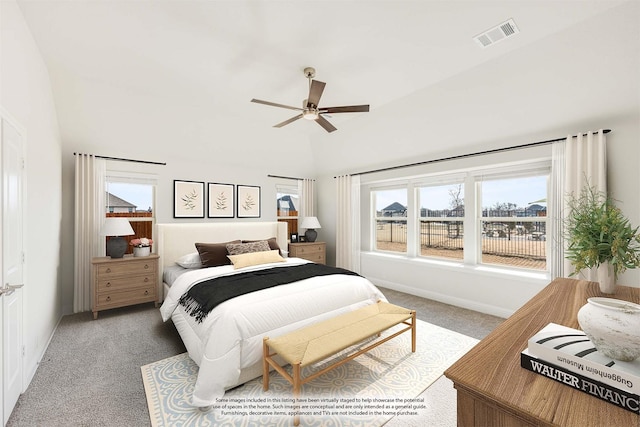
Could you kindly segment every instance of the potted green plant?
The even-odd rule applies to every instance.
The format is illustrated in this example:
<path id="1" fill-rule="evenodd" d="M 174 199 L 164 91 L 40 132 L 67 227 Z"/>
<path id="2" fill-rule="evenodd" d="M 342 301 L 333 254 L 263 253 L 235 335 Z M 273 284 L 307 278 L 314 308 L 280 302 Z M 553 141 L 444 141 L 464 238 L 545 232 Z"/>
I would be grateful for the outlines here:
<path id="1" fill-rule="evenodd" d="M 586 185 L 578 195 L 571 194 L 568 199 L 568 205 L 569 211 L 565 221 L 565 228 L 567 243 L 565 255 L 575 269 L 570 275 L 575 275 L 584 269 L 597 268 L 601 292 L 606 293 L 615 293 L 615 281 L 620 273 L 626 270 L 640 267 L 640 237 L 638 233 L 638 227 L 633 227 L 630 222 L 612 200 L 602 192 L 596 191 L 592 186 Z"/>

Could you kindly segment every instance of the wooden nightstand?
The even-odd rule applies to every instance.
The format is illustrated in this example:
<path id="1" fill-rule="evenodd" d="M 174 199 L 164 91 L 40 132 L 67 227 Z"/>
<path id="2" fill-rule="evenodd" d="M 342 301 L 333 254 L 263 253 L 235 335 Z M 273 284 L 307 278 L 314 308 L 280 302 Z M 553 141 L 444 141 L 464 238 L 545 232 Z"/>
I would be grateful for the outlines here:
<path id="1" fill-rule="evenodd" d="M 94 288 L 92 298 L 92 310 L 94 319 L 97 319 L 99 311 L 114 308 L 154 301 L 157 307 L 157 276 L 159 255 L 154 254 L 144 257 L 134 257 L 130 255 L 122 258 L 98 257 L 92 259 L 92 274 Z"/>
<path id="2" fill-rule="evenodd" d="M 326 264 L 326 242 L 307 242 L 303 243 L 289 243 L 289 257 L 296 257 L 306 259 L 319 264 Z"/>

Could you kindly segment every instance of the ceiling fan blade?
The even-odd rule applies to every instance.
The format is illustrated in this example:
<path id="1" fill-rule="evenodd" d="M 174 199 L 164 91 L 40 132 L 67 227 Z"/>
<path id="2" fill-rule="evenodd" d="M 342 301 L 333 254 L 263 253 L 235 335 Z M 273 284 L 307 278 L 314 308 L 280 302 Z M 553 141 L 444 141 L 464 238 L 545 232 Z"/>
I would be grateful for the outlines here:
<path id="1" fill-rule="evenodd" d="M 307 101 L 307 106 L 309 109 L 312 105 L 316 107 L 318 106 L 319 102 L 326 84 L 326 83 L 316 80 L 312 80 Z"/>
<path id="2" fill-rule="evenodd" d="M 293 117 L 283 122 L 277 124 L 273 126 L 278 128 L 282 127 L 299 119 L 303 117 L 302 113 L 298 115 Z"/>
<path id="3" fill-rule="evenodd" d="M 277 107 L 290 109 L 294 110 L 303 111 L 303 109 L 302 108 L 285 105 L 256 99 L 252 99 L 251 102 Z"/>
<path id="4" fill-rule="evenodd" d="M 316 121 L 320 126 L 321 126 L 328 132 L 332 132 L 338 129 L 332 125 L 332 124 L 323 117 L 319 115 Z"/>
<path id="5" fill-rule="evenodd" d="M 321 113 L 337 113 L 360 112 L 369 112 L 369 105 L 357 105 L 353 106 L 348 106 L 334 107 L 320 108 L 319 111 Z"/>

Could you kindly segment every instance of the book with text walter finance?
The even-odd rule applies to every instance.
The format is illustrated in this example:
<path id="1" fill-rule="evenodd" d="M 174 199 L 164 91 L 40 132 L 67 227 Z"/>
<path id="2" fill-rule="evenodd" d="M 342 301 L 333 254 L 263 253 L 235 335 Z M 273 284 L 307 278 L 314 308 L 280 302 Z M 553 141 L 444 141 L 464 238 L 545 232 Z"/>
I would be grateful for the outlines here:
<path id="1" fill-rule="evenodd" d="M 613 387 L 640 396 L 640 359 L 630 362 L 617 361 L 599 352 L 583 331 L 556 324 L 550 323 L 538 333 L 529 339 L 528 346 L 529 354 L 557 366 L 591 379 L 596 380 Z"/>
<path id="2" fill-rule="evenodd" d="M 521 366 L 530 371 L 568 386 L 587 394 L 610 403 L 633 413 L 640 415 L 640 397 L 636 394 L 621 390 L 604 383 L 571 371 L 565 367 L 558 366 L 530 354 L 529 350 L 525 349 L 521 354 Z"/>

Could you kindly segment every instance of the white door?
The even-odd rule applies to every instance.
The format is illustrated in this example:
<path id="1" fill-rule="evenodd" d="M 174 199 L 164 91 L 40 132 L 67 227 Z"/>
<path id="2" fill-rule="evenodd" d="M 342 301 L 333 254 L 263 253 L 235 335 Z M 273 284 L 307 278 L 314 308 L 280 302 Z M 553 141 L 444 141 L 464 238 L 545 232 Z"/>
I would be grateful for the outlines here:
<path id="1" fill-rule="evenodd" d="M 10 123 L 3 119 L 1 124 L 2 136 L 1 164 L 2 168 L 2 257 L 2 285 L 0 289 L 2 302 L 2 373 L 2 415 L 3 425 L 6 423 L 22 391 L 23 367 L 22 334 L 22 317 L 23 251 L 23 194 L 22 187 L 24 162 L 22 138 L 18 131 Z"/>

